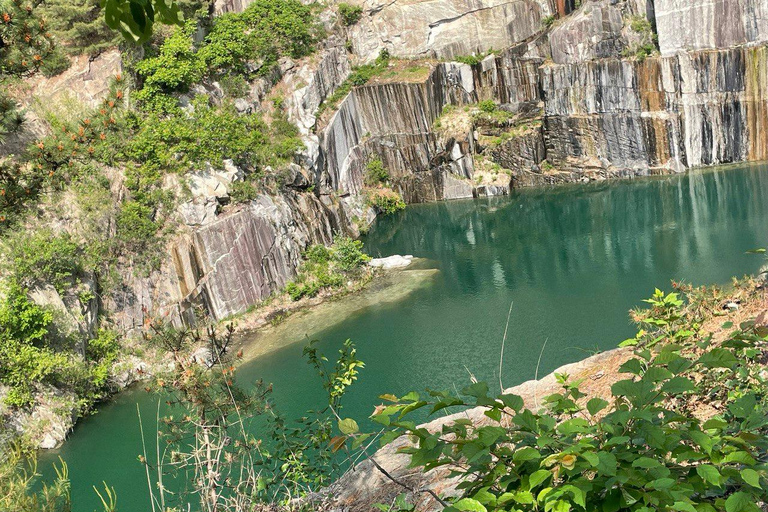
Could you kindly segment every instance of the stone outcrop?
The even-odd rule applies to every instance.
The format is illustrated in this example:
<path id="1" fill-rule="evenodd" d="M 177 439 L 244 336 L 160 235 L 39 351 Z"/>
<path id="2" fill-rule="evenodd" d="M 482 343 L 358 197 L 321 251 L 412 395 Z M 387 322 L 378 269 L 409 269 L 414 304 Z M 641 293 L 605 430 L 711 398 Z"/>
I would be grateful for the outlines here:
<path id="1" fill-rule="evenodd" d="M 582 9 L 570 16 L 554 27 L 549 36 L 551 56 L 554 62 L 558 64 L 564 64 L 617 56 L 621 54 L 627 44 L 622 37 L 622 32 L 624 21 L 621 10 L 618 6 L 610 4 L 597 4 L 588 9 Z"/>
<path id="2" fill-rule="evenodd" d="M 349 37 L 356 54 L 366 61 L 374 60 L 382 49 L 386 49 L 393 56 L 410 58 L 423 57 L 449 58 L 463 55 L 482 54 L 493 48 L 505 48 L 529 39 L 542 31 L 542 19 L 554 13 L 554 5 L 548 0 L 431 0 L 425 1 L 403 0 L 388 1 L 382 0 L 357 1 L 365 13 L 360 21 L 350 28 Z"/>
<path id="3" fill-rule="evenodd" d="M 171 301 L 171 316 L 192 321 L 193 307 L 200 306 L 212 317 L 219 320 L 242 312 L 284 286 L 295 275 L 302 260 L 301 253 L 311 244 L 330 244 L 335 233 L 346 232 L 349 223 L 341 206 L 326 203 L 310 194 L 288 192 L 276 197 L 261 195 L 254 201 L 198 229 L 172 246 L 173 263 L 178 285 L 177 294 Z"/>
<path id="4" fill-rule="evenodd" d="M 464 133 L 459 137 L 440 137 L 433 131 L 433 124 L 447 105 L 465 105 L 488 99 L 499 98 L 513 109 L 539 101 L 537 68 L 541 63 L 540 59 L 523 57 L 525 47 L 514 47 L 497 56 L 493 54 L 474 66 L 452 62 L 433 65 L 425 81 L 372 83 L 355 89 L 347 96 L 321 133 L 321 147 L 325 156 L 321 184 L 332 190 L 354 195 L 362 191 L 365 166 L 371 158 L 380 158 L 393 177 L 398 190 L 408 202 L 415 202 L 473 196 L 473 186 L 467 181 L 473 177 L 472 154 L 474 150 L 474 133 Z"/>
<path id="5" fill-rule="evenodd" d="M 654 0 L 655 19 L 661 55 L 668 56 L 681 51 L 726 48 L 739 45 L 768 42 L 768 0 L 713 0 L 701 1 L 679 0 Z"/>

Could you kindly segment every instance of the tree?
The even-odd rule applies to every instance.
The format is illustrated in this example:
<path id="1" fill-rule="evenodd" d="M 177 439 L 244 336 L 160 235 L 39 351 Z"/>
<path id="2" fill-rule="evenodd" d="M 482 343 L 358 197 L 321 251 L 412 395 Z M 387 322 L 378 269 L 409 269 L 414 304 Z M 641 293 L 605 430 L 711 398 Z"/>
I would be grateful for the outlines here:
<path id="1" fill-rule="evenodd" d="M 121 33 L 126 40 L 136 43 L 143 43 L 151 37 L 155 22 L 171 25 L 183 25 L 183 15 L 178 2 L 174 0 L 104 0 L 104 12 L 106 24 L 111 28 Z"/>
<path id="2" fill-rule="evenodd" d="M 105 21 L 100 4 L 100 0 L 45 0 L 40 9 L 42 16 L 49 22 L 51 32 L 65 47 L 67 52 L 71 54 L 84 54 L 95 55 L 119 43 L 121 37 L 108 27 Z"/>

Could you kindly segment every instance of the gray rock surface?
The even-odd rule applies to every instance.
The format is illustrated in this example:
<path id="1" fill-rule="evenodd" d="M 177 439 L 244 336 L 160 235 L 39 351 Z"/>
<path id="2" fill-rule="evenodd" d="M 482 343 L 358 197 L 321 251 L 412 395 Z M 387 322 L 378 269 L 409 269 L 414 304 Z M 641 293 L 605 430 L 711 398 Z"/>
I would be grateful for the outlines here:
<path id="1" fill-rule="evenodd" d="M 397 57 L 428 57 L 449 58 L 463 55 L 482 54 L 493 48 L 498 49 L 508 47 L 531 38 L 543 30 L 542 19 L 553 13 L 549 0 L 369 0 L 364 2 L 356 1 L 363 9 L 364 14 L 360 21 L 349 29 L 349 35 L 354 51 L 366 61 L 374 60 L 384 48 Z"/>
<path id="2" fill-rule="evenodd" d="M 654 0 L 655 18 L 661 52 L 665 57 L 681 51 L 723 48 L 750 43 L 763 43 L 768 41 L 768 0 Z"/>

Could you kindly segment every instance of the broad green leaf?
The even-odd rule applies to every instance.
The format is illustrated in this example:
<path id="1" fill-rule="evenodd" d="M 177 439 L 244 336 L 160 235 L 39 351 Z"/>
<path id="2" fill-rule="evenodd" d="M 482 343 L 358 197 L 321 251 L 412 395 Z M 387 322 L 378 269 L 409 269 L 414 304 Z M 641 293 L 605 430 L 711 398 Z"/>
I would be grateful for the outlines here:
<path id="1" fill-rule="evenodd" d="M 760 481 L 760 473 L 753 469 L 749 468 L 744 468 L 746 469 L 742 469 L 740 473 L 742 478 L 745 482 L 751 486 L 759 489 L 761 488 Z"/>
<path id="2" fill-rule="evenodd" d="M 714 348 L 706 352 L 698 359 L 698 363 L 710 368 L 731 368 L 738 363 L 736 356 L 731 351 L 721 348 Z"/>
<path id="3" fill-rule="evenodd" d="M 499 400 L 507 407 L 517 412 L 524 406 L 524 402 L 521 396 L 513 394 L 503 394 L 499 396 Z"/>
<path id="4" fill-rule="evenodd" d="M 605 399 L 597 398 L 593 398 L 588 401 L 586 406 L 589 413 L 593 416 L 602 410 L 610 404 Z"/>
<path id="5" fill-rule="evenodd" d="M 741 491 L 733 494 L 726 499 L 725 504 L 726 512 L 747 512 L 758 511 L 759 509 L 755 504 L 755 500 L 753 496 L 745 492 Z"/>
<path id="6" fill-rule="evenodd" d="M 523 462 L 531 460 L 540 459 L 541 455 L 539 451 L 532 447 L 524 447 L 515 451 L 513 455 L 513 461 L 517 463 Z"/>
<path id="7" fill-rule="evenodd" d="M 690 379 L 683 377 L 679 376 L 671 379 L 663 384 L 660 391 L 671 394 L 678 394 L 686 392 L 694 391 L 696 389 L 696 385 Z"/>
<path id="8" fill-rule="evenodd" d="M 616 458 L 612 453 L 606 452 L 598 452 L 598 459 L 597 470 L 601 475 L 612 476 L 616 475 L 617 466 L 617 462 Z"/>
<path id="9" fill-rule="evenodd" d="M 549 470 L 545 470 L 541 469 L 543 470 L 538 470 L 531 474 L 529 478 L 529 488 L 532 489 L 536 487 L 548 479 L 552 474 Z"/>
<path id="10" fill-rule="evenodd" d="M 466 387 L 462 390 L 462 394 L 472 396 L 476 398 L 486 397 L 488 393 L 488 384 L 484 382 L 478 382 Z"/>
<path id="11" fill-rule="evenodd" d="M 359 427 L 356 421 L 350 418 L 339 420 L 338 425 L 339 429 L 343 434 L 350 435 L 359 432 Z"/>
<path id="12" fill-rule="evenodd" d="M 696 467 L 697 474 L 706 482 L 715 486 L 716 487 L 721 486 L 722 476 L 716 467 L 708 464 L 704 464 Z"/>
<path id="13" fill-rule="evenodd" d="M 367 439 L 371 437 L 372 434 L 368 433 L 364 434 L 361 434 L 355 437 L 352 443 L 352 449 L 356 449 L 360 447 Z"/>
<path id="14" fill-rule="evenodd" d="M 455 503 L 449 508 L 457 511 L 468 512 L 487 512 L 487 508 L 478 501 L 471 498 L 463 498 Z"/>
<path id="15" fill-rule="evenodd" d="M 680 501 L 678 501 L 673 504 L 671 508 L 674 510 L 684 512 L 697 512 L 695 508 L 689 503 Z"/>

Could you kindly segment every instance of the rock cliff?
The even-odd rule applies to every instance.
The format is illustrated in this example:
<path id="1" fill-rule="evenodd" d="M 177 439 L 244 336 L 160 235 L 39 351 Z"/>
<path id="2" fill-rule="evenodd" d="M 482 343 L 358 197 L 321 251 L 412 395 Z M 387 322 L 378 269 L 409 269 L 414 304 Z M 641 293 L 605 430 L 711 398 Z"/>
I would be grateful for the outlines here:
<path id="1" fill-rule="evenodd" d="M 331 33 L 313 56 L 296 62 L 281 61 L 278 76 L 252 84 L 250 97 L 237 100 L 242 111 L 261 109 L 270 89 L 285 97 L 286 112 L 304 139 L 305 147 L 280 190 L 237 208 L 225 207 L 232 184 L 241 178 L 237 168 L 204 169 L 187 177 L 193 197 L 178 207 L 182 230 L 168 245 L 166 261 L 148 277 L 135 277 L 126 270 L 121 291 L 102 305 L 125 331 L 140 330 L 148 316 L 163 315 L 177 323 L 194 321 L 193 310 L 200 307 L 217 320 L 242 312 L 277 290 L 295 275 L 302 250 L 310 243 L 329 243 L 336 232 L 356 234 L 359 223 L 369 222 L 375 214 L 365 203 L 365 170 L 370 160 L 381 160 L 391 179 L 391 185 L 408 203 L 509 193 L 512 188 L 561 182 L 677 172 L 696 166 L 767 159 L 768 107 L 765 19 L 768 0 L 718 0 L 692 3 L 675 0 L 445 0 L 354 1 L 363 10 L 359 21 L 348 28 L 323 18 Z M 31 84 L 38 96 L 72 90 L 84 104 L 103 96 L 109 76 L 121 67 L 117 52 L 107 52 L 93 61 L 78 61 L 63 77 Z M 371 62 L 384 49 L 393 57 L 388 67 L 365 84 L 354 88 L 320 117 L 323 105 L 359 65 Z M 493 102 L 498 123 L 486 126 L 476 116 L 480 102 Z M 247 0 L 220 0 L 216 12 L 240 11 L 248 5 Z M 660 52 L 652 52 L 656 36 Z"/>
<path id="2" fill-rule="evenodd" d="M 307 146 L 294 173 L 300 185 L 274 197 L 263 196 L 236 211 L 219 217 L 218 199 L 213 192 L 182 207 L 188 230 L 170 247 L 168 260 L 156 277 L 133 282 L 123 302 L 114 306 L 128 326 L 139 327 L 144 308 L 183 321 L 192 319 L 191 308 L 201 306 L 217 320 L 243 311 L 284 285 L 295 274 L 302 250 L 310 243 L 328 243 L 336 232 L 356 232 L 356 221 L 373 218 L 364 201 L 366 164 L 380 159 L 390 174 L 392 187 L 409 203 L 508 193 L 514 187 L 675 172 L 698 166 L 767 159 L 768 75 L 762 23 L 767 8 L 765 0 L 721 0 L 694 4 L 670 0 L 586 0 L 582 2 L 535 0 L 399 0 L 355 2 L 363 8 L 360 21 L 350 27 L 338 27 L 313 58 L 283 65 L 276 89 L 285 96 L 289 118 L 298 126 Z M 384 49 L 394 58 L 384 72 L 350 91 L 330 113 L 318 116 L 324 102 L 346 81 L 357 65 L 372 61 Z M 473 119 L 479 102 L 491 100 L 508 119 L 489 129 Z M 219 12 L 243 10 L 248 1 L 217 3 Z M 453 109 L 469 112 L 461 123 L 452 125 L 447 113 Z M 265 94 L 252 98 L 255 109 Z M 659 52 L 651 51 L 657 37 Z"/>

